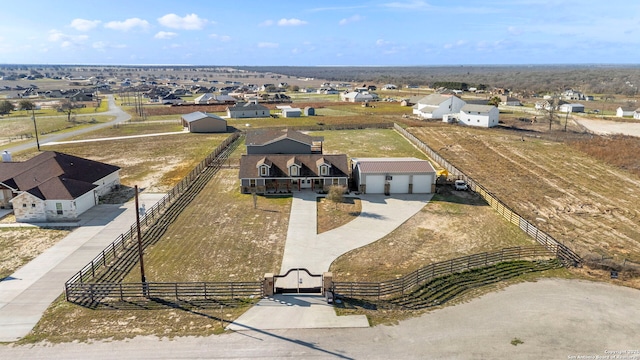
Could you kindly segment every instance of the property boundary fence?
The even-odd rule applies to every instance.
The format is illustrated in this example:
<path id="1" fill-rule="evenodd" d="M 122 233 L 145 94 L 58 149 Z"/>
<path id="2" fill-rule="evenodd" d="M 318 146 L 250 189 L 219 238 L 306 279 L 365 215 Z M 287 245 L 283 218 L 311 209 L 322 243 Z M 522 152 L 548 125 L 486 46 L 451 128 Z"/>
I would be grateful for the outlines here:
<path id="1" fill-rule="evenodd" d="M 109 301 L 125 301 L 135 299 L 157 299 L 181 301 L 202 300 L 220 300 L 259 297 L 263 294 L 262 282 L 194 282 L 158 283 L 154 282 L 140 283 L 72 283 L 66 285 L 66 295 L 67 301 L 76 303 L 87 304 L 105 303 Z"/>
<path id="2" fill-rule="evenodd" d="M 527 259 L 547 257 L 554 257 L 555 251 L 539 245 L 507 248 L 493 252 L 485 252 L 434 263 L 421 268 L 400 278 L 381 282 L 334 282 L 332 288 L 334 295 L 351 298 L 374 298 L 379 299 L 391 296 L 401 296 L 412 291 L 417 287 L 432 279 L 442 276 L 512 260 Z"/>
<path id="3" fill-rule="evenodd" d="M 470 189 L 477 193 L 493 208 L 501 215 L 509 221 L 517 226 L 528 235 L 546 248 L 555 252 L 557 256 L 565 266 L 579 266 L 582 262 L 582 258 L 565 245 L 555 239 L 550 235 L 541 230 L 510 208 L 478 182 L 455 167 L 434 150 L 427 145 L 412 134 L 395 123 L 393 128 L 396 130 L 426 153 L 432 159 L 439 164 L 452 175 L 465 181 L 468 185 Z"/>
<path id="4" fill-rule="evenodd" d="M 143 233 L 161 216 L 164 211 L 180 197 L 208 167 L 213 166 L 219 167 L 225 160 L 219 157 L 225 153 L 226 149 L 242 135 L 236 131 L 221 143 L 215 150 L 202 161 L 179 183 L 175 186 L 159 201 L 153 206 L 145 211 L 145 214 L 140 217 L 141 229 Z M 65 284 L 65 290 L 69 289 L 72 285 L 90 282 L 102 268 L 107 267 L 112 261 L 137 248 L 136 235 L 137 230 L 136 223 L 133 223 L 127 231 L 119 236 L 96 256 L 93 260 L 86 265 L 69 279 Z"/>

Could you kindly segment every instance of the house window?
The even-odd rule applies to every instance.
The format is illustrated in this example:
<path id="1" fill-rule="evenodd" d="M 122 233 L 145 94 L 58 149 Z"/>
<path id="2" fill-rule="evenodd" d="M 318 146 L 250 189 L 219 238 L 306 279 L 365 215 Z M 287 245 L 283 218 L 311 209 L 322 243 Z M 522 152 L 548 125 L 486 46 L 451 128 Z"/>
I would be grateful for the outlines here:
<path id="1" fill-rule="evenodd" d="M 339 179 L 335 178 L 333 179 L 332 180 L 332 185 L 339 185 Z"/>
<path id="2" fill-rule="evenodd" d="M 24 203 L 22 204 L 23 208 L 26 208 L 28 206 L 26 205 L 28 204 Z"/>
<path id="3" fill-rule="evenodd" d="M 269 168 L 266 166 L 261 166 L 260 169 L 260 176 L 268 176 L 269 174 Z"/>
<path id="4" fill-rule="evenodd" d="M 298 176 L 298 167 L 296 166 L 291 166 L 290 169 L 290 176 Z"/>
<path id="5" fill-rule="evenodd" d="M 58 215 L 62 215 L 63 213 L 62 207 L 62 203 L 56 203 L 56 211 Z"/>
<path id="6" fill-rule="evenodd" d="M 324 176 L 329 175 L 329 171 L 328 166 L 320 166 L 320 175 Z"/>
<path id="7" fill-rule="evenodd" d="M 35 202 L 34 204 L 33 202 L 31 205 L 32 208 L 35 208 L 36 206 Z"/>
<path id="8" fill-rule="evenodd" d="M 254 179 L 250 179 L 250 187 L 256 187 L 256 180 Z"/>

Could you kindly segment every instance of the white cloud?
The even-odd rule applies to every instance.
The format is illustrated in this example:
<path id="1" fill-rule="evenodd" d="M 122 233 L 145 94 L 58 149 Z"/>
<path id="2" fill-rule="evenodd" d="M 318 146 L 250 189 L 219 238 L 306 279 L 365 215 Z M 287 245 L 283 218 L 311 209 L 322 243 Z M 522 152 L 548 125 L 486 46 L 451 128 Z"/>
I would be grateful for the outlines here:
<path id="1" fill-rule="evenodd" d="M 263 21 L 263 22 L 258 25 L 260 26 L 271 26 L 275 23 L 274 22 L 273 20 L 267 20 Z"/>
<path id="2" fill-rule="evenodd" d="M 509 26 L 507 29 L 508 32 L 514 35 L 520 35 L 522 34 L 522 30 L 514 26 Z"/>
<path id="3" fill-rule="evenodd" d="M 173 32 L 170 32 L 160 31 L 154 35 L 154 38 L 159 39 L 171 39 L 177 36 L 178 36 L 178 34 Z"/>
<path id="4" fill-rule="evenodd" d="M 199 30 L 203 28 L 206 24 L 208 20 L 200 18 L 197 14 L 194 13 L 181 17 L 175 14 L 171 13 L 158 18 L 158 22 L 162 25 L 166 27 L 178 29 L 191 30 Z"/>
<path id="5" fill-rule="evenodd" d="M 60 42 L 61 46 L 64 48 L 70 47 L 74 45 L 80 45 L 90 37 L 86 35 L 71 35 L 65 34 L 59 31 L 54 29 L 49 31 L 48 40 L 52 42 Z"/>
<path id="6" fill-rule="evenodd" d="M 279 44 L 278 43 L 266 42 L 260 42 L 259 44 L 258 42 L 258 47 L 261 48 L 278 48 L 279 46 Z"/>
<path id="7" fill-rule="evenodd" d="M 450 49 L 462 46 L 467 44 L 467 41 L 463 40 L 459 40 L 454 43 L 449 43 L 444 45 L 445 50 L 446 49 Z"/>
<path id="8" fill-rule="evenodd" d="M 210 34 L 209 36 L 210 38 L 218 40 L 223 42 L 227 42 L 231 40 L 231 37 L 227 35 Z"/>
<path id="9" fill-rule="evenodd" d="M 92 47 L 96 50 L 101 52 L 105 52 L 107 48 L 108 49 L 115 49 L 126 48 L 127 46 L 123 44 L 112 44 L 107 42 L 101 41 L 97 41 L 92 44 Z"/>
<path id="10" fill-rule="evenodd" d="M 143 29 L 147 29 L 150 25 L 148 21 L 138 18 L 131 18 L 124 21 L 110 21 L 103 26 L 110 29 L 123 31 L 127 31 L 137 27 Z"/>
<path id="11" fill-rule="evenodd" d="M 420 0 L 412 0 L 414 1 L 404 2 L 395 2 L 383 4 L 384 7 L 403 9 L 416 10 L 420 10 L 424 9 L 431 8 L 431 5 L 430 5 L 424 1 Z"/>
<path id="12" fill-rule="evenodd" d="M 339 25 L 345 25 L 350 23 L 357 22 L 363 19 L 364 18 L 357 14 L 347 18 L 345 18 L 339 21 Z"/>
<path id="13" fill-rule="evenodd" d="M 278 21 L 278 25 L 281 26 L 298 26 L 307 24 L 307 22 L 299 19 L 294 18 L 288 19 L 283 18 Z"/>
<path id="14" fill-rule="evenodd" d="M 96 27 L 102 22 L 98 20 L 89 20 L 77 18 L 77 19 L 72 20 L 71 24 L 69 26 L 79 31 L 81 31 L 85 32 L 91 30 Z"/>
<path id="15" fill-rule="evenodd" d="M 392 43 L 383 39 L 379 39 L 376 41 L 376 45 L 379 46 L 383 46 L 391 44 Z"/>

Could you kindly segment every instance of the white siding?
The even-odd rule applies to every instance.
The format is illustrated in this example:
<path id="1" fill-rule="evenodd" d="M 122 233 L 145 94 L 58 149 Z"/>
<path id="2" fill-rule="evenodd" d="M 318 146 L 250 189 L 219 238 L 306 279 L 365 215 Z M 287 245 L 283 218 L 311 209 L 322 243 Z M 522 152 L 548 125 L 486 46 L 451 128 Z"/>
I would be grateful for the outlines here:
<path id="1" fill-rule="evenodd" d="M 390 194 L 404 194 L 408 193 L 409 187 L 409 175 L 391 175 L 393 179 L 389 181 L 390 185 Z"/>
<path id="2" fill-rule="evenodd" d="M 431 187 L 433 183 L 433 175 L 413 175 L 413 183 L 412 192 L 417 194 L 420 193 L 431 193 Z"/>
<path id="3" fill-rule="evenodd" d="M 366 194 L 380 194 L 384 193 L 385 175 L 369 175 L 363 174 L 364 181 L 363 182 L 366 186 Z"/>

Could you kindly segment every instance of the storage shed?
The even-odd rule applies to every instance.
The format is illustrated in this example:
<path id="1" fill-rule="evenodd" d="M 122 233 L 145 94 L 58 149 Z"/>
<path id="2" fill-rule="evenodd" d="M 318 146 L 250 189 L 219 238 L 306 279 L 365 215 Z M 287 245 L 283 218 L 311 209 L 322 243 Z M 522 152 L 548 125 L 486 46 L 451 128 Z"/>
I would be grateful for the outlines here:
<path id="1" fill-rule="evenodd" d="M 227 131 L 227 121 L 219 116 L 213 114 L 201 112 L 195 112 L 181 116 L 183 127 L 188 128 L 189 131 L 193 133 L 219 133 Z"/>

